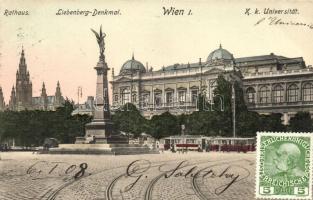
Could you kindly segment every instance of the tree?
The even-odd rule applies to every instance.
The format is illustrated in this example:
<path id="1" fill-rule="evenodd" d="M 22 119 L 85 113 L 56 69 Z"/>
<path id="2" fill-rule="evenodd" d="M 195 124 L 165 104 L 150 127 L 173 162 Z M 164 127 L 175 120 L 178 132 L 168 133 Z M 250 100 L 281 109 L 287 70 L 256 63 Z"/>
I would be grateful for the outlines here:
<path id="1" fill-rule="evenodd" d="M 268 131 L 277 132 L 286 131 L 286 127 L 282 124 L 282 114 L 278 113 L 272 113 L 269 115 L 260 115 L 259 125 L 258 127 L 260 131 Z"/>
<path id="2" fill-rule="evenodd" d="M 215 96 L 214 98 L 215 110 L 220 111 L 221 103 L 221 98 L 223 99 L 224 107 L 224 112 L 229 113 L 233 112 L 232 111 L 232 83 L 231 83 L 225 79 L 223 75 L 219 75 L 216 81 L 217 85 L 217 87 L 213 90 Z M 247 111 L 247 108 L 245 104 L 244 98 L 243 91 L 240 85 L 236 80 L 234 83 L 235 91 L 235 95 L 236 113 Z"/>
<path id="3" fill-rule="evenodd" d="M 38 146 L 42 145 L 45 138 L 53 137 L 58 139 L 62 143 L 74 143 L 76 136 L 84 136 L 84 128 L 85 124 L 91 121 L 91 117 L 86 115 L 82 115 L 72 116 L 71 114 L 74 109 L 73 103 L 67 100 L 62 107 L 58 108 L 56 111 L 26 110 L 18 112 L 12 111 L 7 111 L 0 113 L 0 136 L 1 141 L 8 139 L 15 139 L 16 145 L 28 147 L 29 146 Z"/>
<path id="4" fill-rule="evenodd" d="M 173 115 L 168 112 L 165 112 L 160 115 L 154 115 L 150 121 L 149 124 L 150 124 L 149 128 L 150 127 L 149 133 L 154 137 L 158 139 L 172 135 L 176 135 L 180 134 L 181 130 L 177 117 Z"/>
<path id="5" fill-rule="evenodd" d="M 136 106 L 130 103 L 128 103 L 123 106 L 121 110 L 119 110 L 114 114 L 112 118 L 114 123 L 115 130 L 124 131 L 122 132 L 130 133 L 134 134 L 135 137 L 138 137 L 141 133 L 146 132 L 147 132 L 148 127 L 147 126 L 147 121 L 140 113 Z"/>
<path id="6" fill-rule="evenodd" d="M 217 79 L 217 86 L 214 91 L 214 102 L 216 113 L 214 116 L 216 117 L 216 130 L 218 130 L 218 135 L 225 136 L 232 136 L 233 122 L 232 117 L 233 113 L 232 106 L 232 83 L 226 80 L 223 75 L 219 75 Z M 242 128 L 237 130 L 238 135 L 244 135 L 239 132 L 243 128 L 243 124 L 242 120 L 246 117 L 243 116 L 251 115 L 247 109 L 244 99 L 243 91 L 239 83 L 235 81 L 234 84 L 235 94 L 236 116 L 235 114 L 237 124 L 235 125 L 241 124 Z M 221 103 L 223 103 L 224 110 L 221 110 Z M 243 112 L 244 114 L 240 117 Z"/>
<path id="7" fill-rule="evenodd" d="M 256 112 L 247 111 L 245 112 L 241 112 L 239 116 L 238 115 L 237 130 L 237 135 L 243 137 L 254 137 L 259 129 L 259 122 L 260 124 L 259 114 Z"/>
<path id="8" fill-rule="evenodd" d="M 312 121 L 311 116 L 309 112 L 297 112 L 294 117 L 291 117 L 290 122 L 290 123 L 289 127 L 291 131 L 298 132 L 308 132 L 312 131 Z"/>

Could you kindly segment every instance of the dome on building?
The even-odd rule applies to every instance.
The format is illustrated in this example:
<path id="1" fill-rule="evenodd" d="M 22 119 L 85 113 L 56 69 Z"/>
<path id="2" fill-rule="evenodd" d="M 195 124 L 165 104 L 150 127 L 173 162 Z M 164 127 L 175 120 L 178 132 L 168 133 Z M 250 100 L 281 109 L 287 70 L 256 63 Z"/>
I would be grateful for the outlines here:
<path id="1" fill-rule="evenodd" d="M 121 71 L 120 69 L 120 74 L 128 74 L 138 72 L 138 71 L 144 73 L 146 72 L 146 70 L 143 64 L 140 62 L 134 59 L 134 55 L 133 55 L 131 60 L 126 61 L 122 66 Z"/>
<path id="2" fill-rule="evenodd" d="M 233 60 L 234 58 L 232 54 L 228 51 L 225 48 L 224 50 L 220 44 L 220 47 L 209 54 L 208 59 L 207 57 L 207 62 L 210 62 L 214 60 Z"/>

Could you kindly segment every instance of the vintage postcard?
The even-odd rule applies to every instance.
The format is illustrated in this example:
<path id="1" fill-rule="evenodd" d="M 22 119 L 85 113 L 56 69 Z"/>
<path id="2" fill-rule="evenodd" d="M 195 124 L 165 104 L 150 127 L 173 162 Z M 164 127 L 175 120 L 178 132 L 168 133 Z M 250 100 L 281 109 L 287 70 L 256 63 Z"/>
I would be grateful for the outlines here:
<path id="1" fill-rule="evenodd" d="M 152 200 L 200 200 L 217 199 L 226 200 L 281 199 L 312 199 L 313 81 L 313 56 L 312 52 L 313 36 L 313 0 L 298 1 L 222 0 L 131 0 L 96 0 L 87 2 L 82 0 L 0 0 L 0 200 L 135 200 L 139 199 Z"/>

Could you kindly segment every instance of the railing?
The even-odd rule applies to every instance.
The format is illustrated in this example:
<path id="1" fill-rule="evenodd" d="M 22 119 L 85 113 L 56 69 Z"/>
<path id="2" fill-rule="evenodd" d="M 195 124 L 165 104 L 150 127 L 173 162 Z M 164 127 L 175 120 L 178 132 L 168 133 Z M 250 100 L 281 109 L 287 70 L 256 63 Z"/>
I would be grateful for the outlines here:
<path id="1" fill-rule="evenodd" d="M 149 103 L 143 104 L 145 103 L 138 105 L 140 104 L 135 104 L 135 106 L 141 110 L 151 111 L 156 110 L 163 110 L 176 109 L 187 110 L 192 109 L 196 109 L 197 107 L 197 103 L 193 102 L 173 102 L 171 103 L 167 103 L 153 104 Z M 116 104 L 114 106 L 114 103 L 111 107 L 112 112 L 113 111 L 120 110 L 122 109 L 124 105 Z"/>
<path id="2" fill-rule="evenodd" d="M 277 75 L 294 74 L 292 75 L 297 74 L 311 73 L 313 72 L 313 68 L 306 68 L 304 69 L 290 70 L 286 71 L 288 70 L 284 70 L 269 72 L 264 72 L 250 73 L 244 74 L 244 77 L 247 78 L 267 76 L 272 75 L 270 76 Z"/>
<path id="3" fill-rule="evenodd" d="M 274 107 L 278 106 L 276 107 L 285 106 L 296 106 L 307 105 L 312 104 L 313 106 L 313 101 L 296 101 L 292 102 L 286 102 L 270 103 L 248 103 L 247 106 L 249 108 L 266 107 Z"/>

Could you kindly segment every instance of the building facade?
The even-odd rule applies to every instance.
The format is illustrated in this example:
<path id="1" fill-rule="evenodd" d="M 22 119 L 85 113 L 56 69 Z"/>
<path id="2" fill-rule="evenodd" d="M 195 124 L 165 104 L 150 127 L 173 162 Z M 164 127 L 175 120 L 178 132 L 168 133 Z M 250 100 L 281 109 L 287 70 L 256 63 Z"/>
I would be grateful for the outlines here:
<path id="1" fill-rule="evenodd" d="M 32 88 L 32 83 L 30 79 L 30 74 L 27 68 L 24 49 L 22 49 L 19 65 L 18 69 L 16 73 L 16 81 L 15 88 L 13 85 L 11 92 L 10 100 L 8 105 L 6 106 L 3 99 L 3 110 L 7 109 L 15 111 L 28 110 L 54 110 L 59 107 L 64 103 L 64 99 L 61 93 L 60 83 L 58 81 L 57 84 L 55 95 L 49 97 L 46 92 L 45 84 L 43 83 L 41 92 L 41 96 L 37 97 L 33 97 Z M 1 95 L 3 97 L 2 90 L 0 93 L 0 105 L 1 103 Z M 0 109 L 1 111 L 1 104 Z"/>
<path id="2" fill-rule="evenodd" d="M 155 71 L 152 68 L 146 67 L 140 62 L 132 58 L 124 63 L 118 75 L 112 73 L 113 79 L 111 82 L 113 94 L 112 109 L 116 109 L 128 102 L 135 104 L 141 111 L 143 115 L 149 118 L 153 115 L 168 111 L 174 114 L 190 113 L 197 110 L 197 97 L 200 92 L 204 92 L 208 101 L 212 101 L 213 91 L 216 86 L 216 79 L 221 73 L 230 81 L 235 79 L 240 82 L 244 91 L 244 97 L 249 110 L 256 111 L 261 114 L 282 113 L 285 125 L 297 111 L 307 111 L 313 113 L 313 70 L 312 66 L 307 66 L 302 57 L 296 58 L 289 58 L 273 54 L 240 58 L 236 58 L 228 51 L 221 46 L 209 54 L 206 61 L 202 63 L 201 58 L 198 63 L 176 64 L 165 67 Z"/>
<path id="3" fill-rule="evenodd" d="M 73 110 L 72 115 L 78 115 L 76 114 L 85 115 L 93 116 L 95 108 L 94 101 L 94 97 L 92 96 L 88 96 L 86 102 L 82 104 L 76 104 L 75 106 L 75 110 Z"/>

